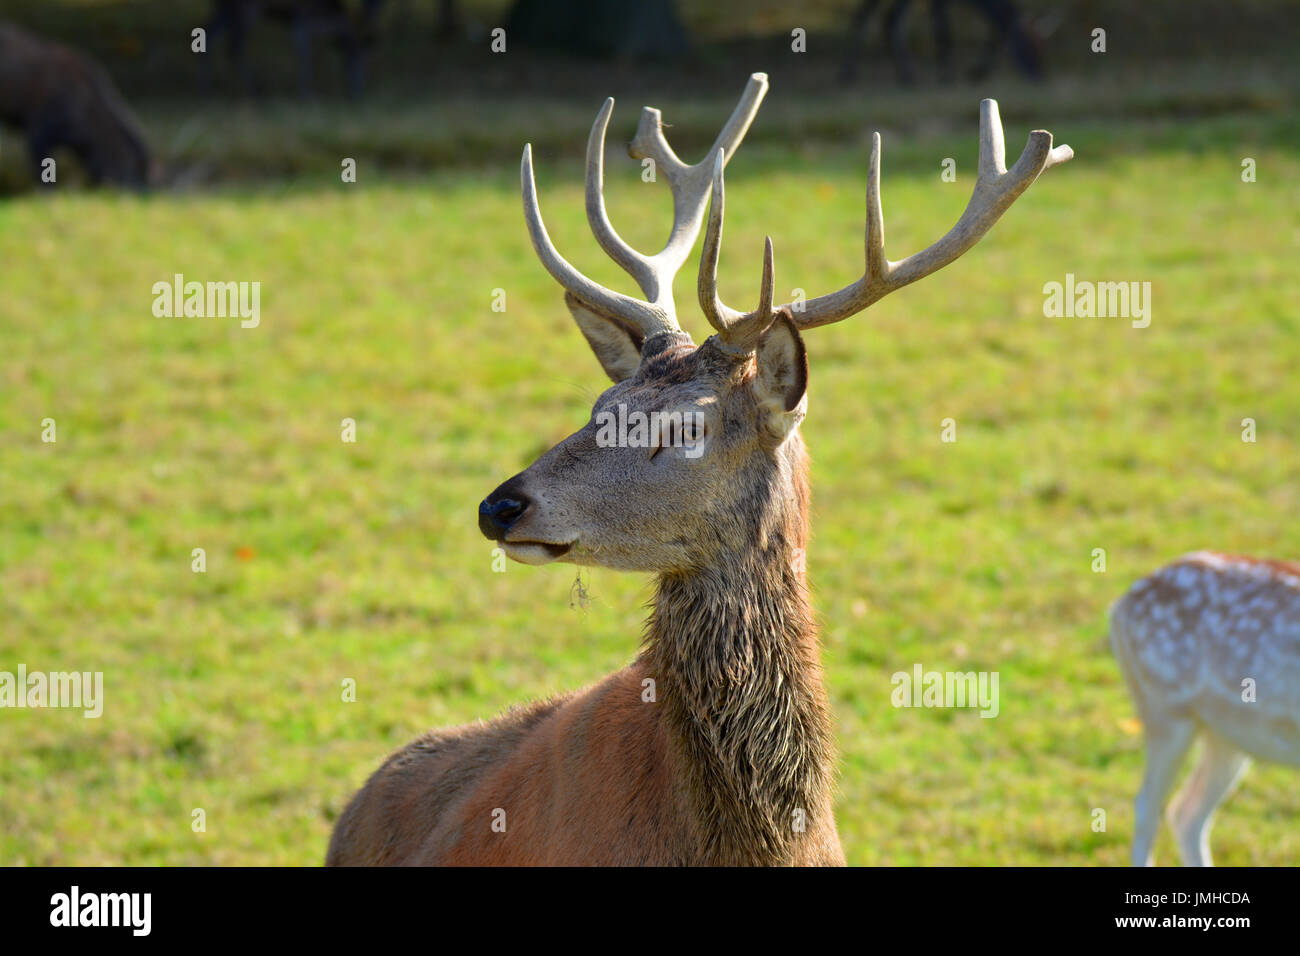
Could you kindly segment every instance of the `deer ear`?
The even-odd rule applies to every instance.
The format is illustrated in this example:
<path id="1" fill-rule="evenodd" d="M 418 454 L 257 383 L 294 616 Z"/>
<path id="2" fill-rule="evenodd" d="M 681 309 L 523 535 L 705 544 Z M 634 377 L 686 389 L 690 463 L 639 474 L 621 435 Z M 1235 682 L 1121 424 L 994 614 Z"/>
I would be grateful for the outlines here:
<path id="1" fill-rule="evenodd" d="M 576 322 L 604 370 L 615 384 L 632 377 L 639 367 L 644 336 L 607 313 L 598 310 L 569 292 L 565 293 L 565 301 Z"/>
<path id="2" fill-rule="evenodd" d="M 782 440 L 805 418 L 807 405 L 806 393 L 808 378 L 808 367 L 805 346 L 796 327 L 787 315 L 782 314 L 772 324 L 759 343 L 756 353 L 757 372 L 752 387 L 761 412 L 766 414 L 765 428 L 775 439 Z"/>

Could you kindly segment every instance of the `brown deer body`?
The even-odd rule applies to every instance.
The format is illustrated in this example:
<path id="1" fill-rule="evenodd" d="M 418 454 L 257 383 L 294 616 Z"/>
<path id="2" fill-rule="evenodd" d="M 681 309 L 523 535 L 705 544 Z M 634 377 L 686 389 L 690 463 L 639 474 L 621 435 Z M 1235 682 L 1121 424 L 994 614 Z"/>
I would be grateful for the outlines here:
<path id="1" fill-rule="evenodd" d="M 0 21 L 0 122 L 22 128 L 26 134 L 31 165 L 36 180 L 41 183 L 46 161 L 59 149 L 67 148 L 77 155 L 93 184 L 105 183 L 141 188 L 148 186 L 158 173 L 140 125 L 104 68 L 86 55 Z"/>
<path id="2" fill-rule="evenodd" d="M 614 385 L 596 401 L 591 422 L 495 490 L 480 506 L 480 528 L 515 560 L 534 565 L 557 561 L 655 573 L 659 581 L 642 653 L 633 664 L 584 692 L 515 710 L 496 721 L 428 734 L 392 756 L 353 799 L 336 825 L 327 860 L 331 864 L 625 864 L 804 865 L 844 863 L 832 812 L 835 755 L 804 568 L 809 494 L 806 451 L 798 427 L 807 409 L 807 360 L 799 330 L 845 319 L 886 294 L 939 268 L 971 247 L 1044 168 L 1070 158 L 1068 146 L 1052 150 L 1050 134 L 1036 130 L 1015 169 L 1005 171 L 995 103 L 984 101 L 979 179 L 964 217 L 941 242 L 896 264 L 885 259 L 879 196 L 879 143 L 873 151 L 868 191 L 867 262 L 863 279 L 837 292 L 794 305 L 772 306 L 773 255 L 767 242 L 759 307 L 742 315 L 718 301 L 715 284 L 723 215 L 723 167 L 743 136 L 766 89 L 766 78 L 756 74 L 706 161 L 688 167 L 667 147 L 657 111 L 646 109 L 629 153 L 652 159 L 673 190 L 675 222 L 665 250 L 648 257 L 629 248 L 610 226 L 603 205 L 603 142 L 613 100 L 601 110 L 588 144 L 587 212 L 600 245 L 636 278 L 646 298 L 636 300 L 596 285 L 559 257 L 541 222 L 527 147 L 521 176 L 529 230 L 540 259 L 567 290 L 566 303 Z M 699 283 L 700 308 L 718 332 L 697 348 L 676 323 L 670 283 L 694 244 L 711 194 Z M 603 425 L 614 414 L 647 416 L 652 426 L 640 437 L 612 444 L 601 437 Z"/>
<path id="3" fill-rule="evenodd" d="M 249 34 L 261 19 L 279 21 L 290 29 L 298 59 L 300 91 L 303 96 L 311 96 L 314 88 L 312 52 L 316 37 L 329 38 L 337 48 L 341 58 L 348 92 L 355 97 L 363 92 L 363 60 L 367 48 L 374 42 L 377 21 L 385 0 L 362 0 L 358 3 L 346 3 L 342 0 L 213 0 L 211 17 L 205 26 L 212 40 L 225 34 L 230 58 L 239 70 L 246 94 L 260 89 L 261 84 L 247 59 L 246 48 Z M 213 78 L 211 61 L 205 59 L 205 84 L 211 86 Z"/>

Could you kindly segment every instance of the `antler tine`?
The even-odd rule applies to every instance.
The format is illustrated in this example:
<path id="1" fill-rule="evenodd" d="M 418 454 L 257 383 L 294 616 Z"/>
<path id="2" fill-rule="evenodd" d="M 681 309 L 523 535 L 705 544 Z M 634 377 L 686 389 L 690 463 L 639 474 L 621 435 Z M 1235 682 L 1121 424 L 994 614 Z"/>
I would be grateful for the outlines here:
<path id="1" fill-rule="evenodd" d="M 525 217 L 532 244 L 542 264 L 563 287 L 591 305 L 635 323 L 647 338 L 659 333 L 680 331 L 674 316 L 659 305 L 638 300 L 601 286 L 581 273 L 562 257 L 551 241 L 542 219 L 537 197 L 531 157 L 531 144 L 525 144 L 521 162 L 521 183 Z"/>
<path id="2" fill-rule="evenodd" d="M 647 338 L 662 332 L 679 332 L 672 294 L 672 281 L 693 246 L 699 230 L 710 185 L 708 158 L 691 167 L 680 161 L 663 134 L 659 110 L 644 108 L 636 136 L 627 149 L 635 159 L 651 158 L 671 187 L 674 209 L 673 225 L 663 250 L 651 257 L 632 249 L 616 232 L 608 217 L 603 197 L 605 136 L 615 100 L 608 97 L 599 112 L 589 135 L 586 158 L 585 202 L 588 221 L 601 248 L 636 280 L 647 300 L 638 300 L 602 287 L 577 271 L 555 250 L 544 227 L 538 207 L 529 147 L 525 147 L 521 173 L 526 219 L 535 250 L 546 268 L 566 289 L 590 303 L 638 325 Z M 736 108 L 718 136 L 710 156 L 719 149 L 727 160 L 742 140 L 767 90 L 766 74 L 753 74 Z"/>
<path id="3" fill-rule="evenodd" d="M 777 314 L 772 308 L 774 284 L 774 258 L 771 237 L 766 238 L 759 306 L 751 312 L 741 313 L 723 304 L 717 294 L 717 269 L 720 256 L 721 236 L 725 211 L 724 164 L 723 152 L 720 147 L 715 153 L 712 193 L 697 285 L 698 298 L 701 308 L 711 325 L 718 331 L 723 344 L 733 351 L 749 352 Z"/>
<path id="4" fill-rule="evenodd" d="M 880 134 L 874 134 L 867 186 L 866 263 L 863 277 L 845 288 L 807 301 L 803 304 L 790 303 L 778 308 L 789 310 L 798 328 L 805 329 L 840 321 L 864 309 L 891 292 L 920 279 L 949 264 L 980 241 L 1016 199 L 1047 169 L 1073 158 L 1073 149 L 1064 144 L 1053 149 L 1051 132 L 1033 130 L 1021 155 L 1012 169 L 1006 170 L 1004 135 L 996 100 L 986 99 L 981 102 L 980 141 L 976 183 L 970 201 L 957 223 L 946 235 L 932 245 L 900 261 L 891 263 L 884 255 L 884 226 L 880 195 Z"/>
<path id="5" fill-rule="evenodd" d="M 674 219 L 669 238 L 664 247 L 653 259 L 657 267 L 674 276 L 685 261 L 698 235 L 713 175 L 714 157 L 721 150 L 724 165 L 729 161 L 746 134 L 768 89 L 768 79 L 766 73 L 753 73 L 749 79 L 738 103 L 710 149 L 699 163 L 687 166 L 676 154 L 664 136 L 660 111 L 649 106 L 643 109 L 636 134 L 627 149 L 632 159 L 653 159 L 656 172 L 667 180 L 673 195 Z"/>
<path id="6" fill-rule="evenodd" d="M 604 150 L 607 127 L 615 101 L 611 96 L 605 101 L 590 131 L 586 157 L 585 202 L 588 221 L 594 235 L 604 251 L 635 279 L 650 303 L 660 299 L 659 277 L 650 259 L 630 247 L 618 234 L 608 218 L 603 196 L 604 174 Z"/>

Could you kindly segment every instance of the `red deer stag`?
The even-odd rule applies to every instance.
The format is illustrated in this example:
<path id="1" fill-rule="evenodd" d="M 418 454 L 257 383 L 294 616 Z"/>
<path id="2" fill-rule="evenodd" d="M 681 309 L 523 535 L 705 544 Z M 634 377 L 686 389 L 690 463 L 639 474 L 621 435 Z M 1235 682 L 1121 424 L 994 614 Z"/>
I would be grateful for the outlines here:
<path id="1" fill-rule="evenodd" d="M 1300 564 L 1197 551 L 1137 582 L 1111 611 L 1111 642 L 1142 721 L 1147 753 L 1146 770 L 1136 802 L 1136 828 L 1132 854 L 1133 865 L 1152 865 L 1152 850 L 1167 797 L 1183 759 L 1197 738 L 1201 740 L 1201 754 L 1190 777 L 1169 807 L 1168 818 L 1185 866 L 1212 866 L 1208 838 L 1216 808 L 1230 794 L 1254 758 L 1300 767 Z"/>
<path id="2" fill-rule="evenodd" d="M 809 497 L 807 454 L 798 427 L 806 412 L 807 362 L 800 331 L 839 321 L 951 262 L 976 243 L 1041 172 L 1073 155 L 1044 131 L 1033 131 L 1018 163 L 1006 171 L 1001 123 L 993 100 L 982 101 L 978 175 L 971 201 L 952 231 L 930 247 L 896 263 L 884 258 L 877 134 L 867 177 L 865 274 L 846 288 L 797 304 L 773 305 L 773 254 L 767 240 L 758 307 L 742 314 L 718 300 L 716 278 L 723 218 L 723 174 L 766 92 L 766 76 L 757 73 L 704 161 L 689 167 L 669 148 L 657 110 L 645 108 L 629 153 L 652 161 L 673 192 L 674 222 L 665 248 L 651 257 L 629 248 L 607 219 L 602 193 L 605 132 L 614 103 L 607 99 L 592 128 L 587 148 L 586 209 L 598 244 L 640 285 L 644 300 L 611 291 L 578 272 L 554 248 L 539 213 L 529 145 L 524 148 L 521 175 L 526 220 L 537 256 L 566 291 L 566 304 L 614 385 L 596 401 L 591 422 L 492 492 L 479 506 L 479 528 L 517 562 L 539 565 L 556 561 L 656 573 L 657 589 L 642 652 L 632 664 L 582 692 L 524 706 L 492 722 L 430 733 L 390 757 L 349 804 L 336 825 L 328 855 L 330 864 L 844 864 L 831 804 L 836 758 L 803 562 Z M 699 231 L 712 190 L 698 283 L 698 302 L 716 333 L 697 348 L 677 322 L 671 286 Z M 612 415 L 652 421 L 639 441 L 635 427 L 618 443 L 601 436 Z"/>

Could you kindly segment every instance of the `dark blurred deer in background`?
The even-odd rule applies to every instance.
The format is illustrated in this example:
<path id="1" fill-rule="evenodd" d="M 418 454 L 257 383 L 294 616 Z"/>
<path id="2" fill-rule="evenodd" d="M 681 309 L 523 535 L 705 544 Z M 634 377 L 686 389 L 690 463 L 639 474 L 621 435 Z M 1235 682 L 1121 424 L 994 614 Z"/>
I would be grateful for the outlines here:
<path id="1" fill-rule="evenodd" d="M 1040 80 L 1043 76 L 1042 57 L 1039 48 L 1040 36 L 1054 28 L 1047 18 L 1031 22 L 1025 19 L 1011 0 L 964 0 L 989 26 L 979 58 L 968 74 L 970 81 L 982 80 L 991 73 L 1003 46 L 1009 46 L 1012 60 L 1019 73 L 1031 80 Z M 891 59 L 900 84 L 910 85 L 916 82 L 916 69 L 907 45 L 906 32 L 907 16 L 913 0 L 893 0 L 884 14 L 883 29 Z M 860 0 L 850 18 L 850 43 L 840 67 L 839 79 L 843 83 L 851 82 L 856 76 L 859 58 L 866 44 L 869 25 L 882 0 Z M 940 79 L 951 83 L 955 77 L 950 16 L 951 0 L 930 0 L 931 25 Z"/>
<path id="2" fill-rule="evenodd" d="M 81 161 L 92 183 L 104 183 L 143 188 L 156 178 L 156 169 L 141 126 L 105 70 L 86 54 L 36 36 L 11 24 L 0 22 L 0 122 L 23 129 L 33 169 L 38 182 L 55 151 L 66 147 Z"/>
<path id="3" fill-rule="evenodd" d="M 226 37 L 228 55 L 238 70 L 246 93 L 261 93 L 261 85 L 246 57 L 246 44 L 249 31 L 260 18 L 289 26 L 298 60 L 300 92 L 305 98 L 314 94 L 314 83 L 312 60 L 313 45 L 318 37 L 329 38 L 338 50 L 343 64 L 346 88 L 351 96 L 361 95 L 364 85 L 364 53 L 374 43 L 376 22 L 386 0 L 361 0 L 351 5 L 342 0 L 213 0 L 213 13 L 206 26 L 209 41 L 215 42 L 218 36 Z M 206 83 L 211 84 L 213 67 L 207 66 Z"/>

